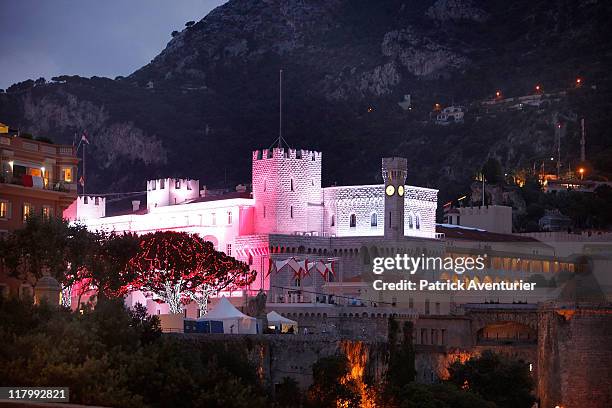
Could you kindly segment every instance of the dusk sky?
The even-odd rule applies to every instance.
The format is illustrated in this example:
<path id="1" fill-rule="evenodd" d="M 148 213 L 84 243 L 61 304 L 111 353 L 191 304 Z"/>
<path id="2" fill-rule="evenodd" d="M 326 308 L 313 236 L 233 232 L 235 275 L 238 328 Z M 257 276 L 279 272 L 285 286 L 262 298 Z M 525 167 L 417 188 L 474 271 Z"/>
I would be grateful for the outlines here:
<path id="1" fill-rule="evenodd" d="M 103 0 L 0 0 L 0 88 L 4 89 L 12 84 L 29 78 L 36 79 L 42 76 L 48 80 L 53 76 L 59 75 L 104 76 L 112 78 L 118 75 L 127 75 L 149 62 L 165 47 L 173 30 L 183 30 L 185 22 L 191 20 L 198 21 L 214 8 L 224 3 L 224 0 Z"/>

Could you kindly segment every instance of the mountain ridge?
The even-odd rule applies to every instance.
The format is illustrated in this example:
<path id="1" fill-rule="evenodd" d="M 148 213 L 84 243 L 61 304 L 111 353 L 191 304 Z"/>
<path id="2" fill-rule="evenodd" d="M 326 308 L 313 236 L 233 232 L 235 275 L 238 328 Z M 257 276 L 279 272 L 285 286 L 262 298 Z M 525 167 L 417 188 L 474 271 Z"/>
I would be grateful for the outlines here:
<path id="1" fill-rule="evenodd" d="M 278 70 L 284 69 L 284 135 L 292 146 L 321 150 L 324 154 L 324 183 L 352 184 L 379 182 L 380 156 L 399 155 L 409 158 L 409 183 L 441 188 L 443 200 L 465 190 L 474 174 L 489 156 L 498 158 L 506 169 L 531 166 L 533 159 L 550 155 L 554 144 L 554 123 L 559 114 L 571 113 L 588 119 L 590 150 L 605 159 L 610 151 L 607 111 L 610 107 L 608 70 L 612 53 L 611 46 L 601 39 L 611 31 L 607 24 L 611 5 L 596 1 L 519 1 L 508 7 L 505 2 L 456 0 L 367 2 L 363 1 L 234 0 L 220 6 L 193 25 L 179 32 L 153 61 L 128 76 L 115 79 L 59 76 L 54 82 L 25 81 L 0 94 L 0 118 L 31 133 L 53 137 L 59 142 L 70 143 L 75 133 L 86 129 L 93 140 L 88 164 L 88 191 L 133 191 L 151 177 L 179 175 L 199 178 L 204 186 L 228 187 L 250 179 L 250 150 L 268 147 L 278 134 Z M 567 96 L 545 108 L 485 114 L 480 104 L 500 88 L 507 96 L 531 94 L 536 83 L 544 84 L 545 90 L 567 90 Z M 467 103 L 469 110 L 464 124 L 445 127 L 433 126 L 430 116 L 433 104 Z M 577 123 L 568 121 L 563 162 L 576 162 Z M 397 105 L 406 93 L 411 95 L 413 110 L 405 111 Z M 584 89 L 571 89 L 575 76 L 585 76 Z"/>

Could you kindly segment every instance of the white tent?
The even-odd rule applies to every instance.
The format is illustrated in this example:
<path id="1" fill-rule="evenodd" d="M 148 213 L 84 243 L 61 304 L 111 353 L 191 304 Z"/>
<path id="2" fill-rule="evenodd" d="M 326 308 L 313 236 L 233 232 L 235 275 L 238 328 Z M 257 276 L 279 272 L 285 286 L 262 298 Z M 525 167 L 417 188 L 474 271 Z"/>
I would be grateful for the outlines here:
<path id="1" fill-rule="evenodd" d="M 200 321 L 222 321 L 223 323 L 224 333 L 245 334 L 257 334 L 257 319 L 242 313 L 237 308 L 233 306 L 227 298 L 223 297 L 217 303 L 212 311 L 209 312 L 204 316 L 198 319 Z"/>
<path id="2" fill-rule="evenodd" d="M 267 314 L 268 326 L 273 326 L 282 333 L 286 333 L 290 331 L 290 328 L 293 328 L 293 332 L 297 334 L 298 327 L 297 322 L 282 316 L 274 311 L 272 311 Z"/>

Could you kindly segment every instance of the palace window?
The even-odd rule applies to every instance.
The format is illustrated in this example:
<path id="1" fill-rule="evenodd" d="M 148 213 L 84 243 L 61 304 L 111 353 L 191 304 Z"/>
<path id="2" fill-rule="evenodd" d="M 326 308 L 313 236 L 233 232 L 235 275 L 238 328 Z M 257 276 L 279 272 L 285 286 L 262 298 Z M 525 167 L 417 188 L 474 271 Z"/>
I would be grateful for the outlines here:
<path id="1" fill-rule="evenodd" d="M 62 180 L 69 183 L 73 181 L 72 168 L 70 167 L 63 167 L 61 171 L 62 173 Z"/>
<path id="2" fill-rule="evenodd" d="M 420 229 L 420 214 L 417 214 L 415 218 L 415 223 L 416 229 Z"/>
<path id="3" fill-rule="evenodd" d="M 413 229 L 414 227 L 414 225 L 412 213 L 409 213 L 408 216 L 408 225 L 409 229 Z"/>
<path id="4" fill-rule="evenodd" d="M 165 189 L 165 179 L 161 179 L 160 182 L 160 188 L 161 190 Z"/>
<path id="5" fill-rule="evenodd" d="M 47 205 L 43 205 L 42 210 L 42 216 L 43 218 L 48 219 L 50 218 L 52 214 L 51 207 Z"/>
<path id="6" fill-rule="evenodd" d="M 371 227 L 377 227 L 377 213 L 372 213 L 371 216 Z"/>
<path id="7" fill-rule="evenodd" d="M 290 181 L 290 189 L 291 191 L 295 191 L 294 188 L 294 181 L 292 178 Z"/>
<path id="8" fill-rule="evenodd" d="M 293 218 L 294 216 L 293 206 L 291 206 L 290 209 L 290 218 Z"/>
<path id="9" fill-rule="evenodd" d="M 180 189 L 181 187 L 181 182 L 180 180 L 176 180 L 175 183 L 175 189 Z"/>
<path id="10" fill-rule="evenodd" d="M 330 225 L 332 227 L 336 226 L 335 225 L 335 215 L 332 214 L 331 216 Z"/>
<path id="11" fill-rule="evenodd" d="M 8 219 L 10 215 L 10 213 L 9 209 L 10 203 L 6 200 L 0 200 L 0 219 Z"/>
<path id="12" fill-rule="evenodd" d="M 356 226 L 356 216 L 355 214 L 351 214 L 350 217 L 350 228 L 355 228 Z"/>
<path id="13" fill-rule="evenodd" d="M 31 214 L 33 209 L 33 206 L 29 203 L 24 203 L 22 209 L 22 218 L 24 223 Z"/>
<path id="14" fill-rule="evenodd" d="M 228 211 L 227 216 L 228 214 L 228 225 L 231 225 L 232 223 L 232 211 Z"/>
<path id="15" fill-rule="evenodd" d="M 232 244 L 227 244 L 226 249 L 226 255 L 231 256 L 232 254 Z"/>

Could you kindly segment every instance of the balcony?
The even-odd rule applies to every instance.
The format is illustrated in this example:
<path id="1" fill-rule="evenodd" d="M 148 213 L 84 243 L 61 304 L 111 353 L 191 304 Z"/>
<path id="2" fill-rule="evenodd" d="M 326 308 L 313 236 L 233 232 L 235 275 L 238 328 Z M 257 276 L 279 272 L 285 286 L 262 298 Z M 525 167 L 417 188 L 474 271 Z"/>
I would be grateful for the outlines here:
<path id="1" fill-rule="evenodd" d="M 33 178 L 28 179 L 23 177 L 15 177 L 9 174 L 10 175 L 0 175 L 0 184 L 8 184 L 28 188 L 51 191 L 68 193 L 76 190 L 76 183 L 70 183 L 60 180 L 50 181 L 52 180 L 43 180 L 42 177 L 38 177 L 41 183 L 35 182 L 30 182 Z"/>

